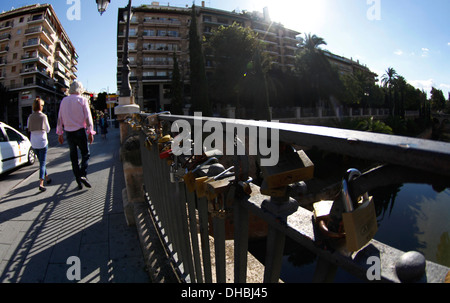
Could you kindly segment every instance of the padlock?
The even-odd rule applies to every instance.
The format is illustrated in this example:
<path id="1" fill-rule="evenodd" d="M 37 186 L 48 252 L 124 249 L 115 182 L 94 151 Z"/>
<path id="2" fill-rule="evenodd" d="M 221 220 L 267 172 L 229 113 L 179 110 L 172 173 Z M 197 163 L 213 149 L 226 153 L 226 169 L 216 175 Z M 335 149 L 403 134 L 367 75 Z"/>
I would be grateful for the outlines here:
<path id="1" fill-rule="evenodd" d="M 358 205 L 356 209 L 351 212 L 345 213 L 342 214 L 346 241 L 346 246 L 348 251 L 353 252 L 358 250 L 365 246 L 375 235 L 378 229 L 375 209 L 373 199 L 373 197 L 367 197 L 367 199 L 362 199 L 362 202 Z"/>
<path id="2" fill-rule="evenodd" d="M 241 186 L 243 190 L 247 195 L 251 195 L 252 191 L 250 184 L 253 180 L 253 178 L 249 177 L 247 181 L 239 181 L 238 184 L 239 185 Z"/>
<path id="3" fill-rule="evenodd" d="M 182 182 L 184 181 L 182 177 L 183 173 L 184 175 L 184 170 L 175 162 L 173 163 L 172 163 L 169 170 L 170 180 L 171 183 L 177 183 Z"/>
<path id="4" fill-rule="evenodd" d="M 209 182 L 216 181 L 222 178 L 233 176 L 235 175 L 233 174 L 229 174 L 230 170 L 234 169 L 234 166 L 232 166 L 227 169 L 224 170 L 218 174 L 212 177 L 207 177 L 197 178 L 195 183 L 196 189 L 195 188 L 198 197 L 202 197 L 206 195 L 207 195 L 207 185 Z"/>
<path id="5" fill-rule="evenodd" d="M 346 247 L 349 252 L 353 252 L 359 250 L 369 242 L 373 238 L 376 233 L 378 228 L 376 218 L 376 214 L 373 199 L 366 193 L 359 197 L 352 197 L 350 187 L 350 182 L 362 174 L 356 169 L 349 169 L 343 179 L 341 191 L 333 202 L 330 212 L 326 227 L 331 234 L 345 234 Z"/>
<path id="6" fill-rule="evenodd" d="M 334 201 L 330 200 L 323 200 L 313 204 L 313 213 L 315 222 L 322 235 L 326 238 L 333 239 L 340 239 L 345 238 L 345 233 L 342 231 L 333 232 L 335 231 L 330 231 L 328 227 L 330 219 L 330 212 L 333 205 Z"/>
<path id="7" fill-rule="evenodd" d="M 296 182 L 312 179 L 314 175 L 314 165 L 303 150 L 297 151 L 291 146 L 287 146 L 281 153 L 277 165 L 273 166 L 261 167 L 264 178 L 267 184 L 267 188 L 270 189 L 280 188 Z"/>
<path id="8" fill-rule="evenodd" d="M 167 150 L 171 148 L 171 144 L 172 138 L 170 135 L 166 135 L 158 139 L 158 148 L 160 153 L 165 150 Z"/>
<path id="9" fill-rule="evenodd" d="M 206 165 L 214 161 L 218 163 L 218 159 L 214 157 L 211 157 L 204 162 L 200 164 L 199 164 L 193 169 L 187 172 L 183 177 L 184 181 L 189 192 L 195 192 L 196 172 Z"/>

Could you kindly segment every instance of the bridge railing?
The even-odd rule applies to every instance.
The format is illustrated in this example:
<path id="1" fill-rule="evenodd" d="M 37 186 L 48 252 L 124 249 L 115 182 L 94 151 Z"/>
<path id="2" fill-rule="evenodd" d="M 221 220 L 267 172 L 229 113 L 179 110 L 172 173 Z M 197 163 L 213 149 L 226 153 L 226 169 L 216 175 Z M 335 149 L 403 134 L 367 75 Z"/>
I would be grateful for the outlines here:
<path id="1" fill-rule="evenodd" d="M 212 133 L 207 124 L 222 125 L 221 131 L 225 134 L 226 130 L 242 128 L 259 128 L 278 135 L 279 144 L 305 149 L 312 148 L 372 161 L 381 165 L 372 170 L 364 173 L 352 183 L 354 193 L 361 194 L 379 186 L 404 182 L 425 183 L 447 187 L 450 178 L 450 144 L 406 137 L 395 136 L 315 126 L 299 125 L 270 122 L 161 114 L 157 115 L 156 132 L 162 129 L 162 134 L 155 136 L 155 115 L 141 113 L 128 120 L 139 132 L 146 198 L 156 227 L 181 280 L 194 283 L 213 282 L 247 282 L 249 231 L 252 227 L 249 218 L 255 216 L 267 224 L 267 242 L 263 282 L 279 282 L 285 240 L 287 236 L 316 254 L 318 259 L 314 281 L 327 281 L 338 266 L 365 281 L 370 264 L 366 261 L 374 255 L 380 260 L 381 281 L 400 282 L 395 269 L 396 262 L 404 252 L 374 240 L 357 252 L 351 253 L 339 246 L 333 249 L 323 247 L 323 238 L 317 230 L 311 209 L 311 203 L 335 195 L 336 188 L 324 188 L 317 194 L 310 194 L 301 181 L 302 193 L 293 191 L 288 202 L 296 207 L 289 214 L 283 215 L 274 211 L 284 204 L 261 193 L 261 187 L 255 182 L 258 176 L 254 174 L 254 182 L 247 182 L 255 156 L 249 155 L 225 155 L 219 159 L 225 168 L 233 166 L 236 173 L 224 179 L 212 189 L 208 187 L 202 194 L 197 190 L 190 189 L 185 178 L 188 167 L 182 167 L 175 172 L 172 165 L 190 157 L 172 155 L 164 160 L 157 138 L 170 133 L 172 124 L 191 125 L 193 132 L 192 140 L 201 134 L 204 139 Z M 450 269 L 427 260 L 425 278 L 427 282 L 442 282 Z M 226 246 L 230 240 L 234 247 L 231 259 Z M 244 144 L 250 140 L 248 133 L 245 138 L 239 137 Z M 232 262 L 232 272 L 227 272 L 229 262 Z M 203 145 L 203 141 L 194 140 L 194 144 Z M 203 173 L 206 177 L 208 170 L 200 169 Z"/>

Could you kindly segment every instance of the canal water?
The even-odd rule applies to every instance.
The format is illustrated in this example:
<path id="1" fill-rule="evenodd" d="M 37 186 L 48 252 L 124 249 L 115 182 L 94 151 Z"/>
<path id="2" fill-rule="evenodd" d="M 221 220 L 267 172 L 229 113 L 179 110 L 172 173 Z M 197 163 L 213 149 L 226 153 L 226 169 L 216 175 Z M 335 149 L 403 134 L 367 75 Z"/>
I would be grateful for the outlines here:
<path id="1" fill-rule="evenodd" d="M 379 227 L 375 239 L 386 244 L 403 251 L 418 251 L 425 255 L 427 260 L 450 267 L 450 188 L 438 193 L 431 186 L 419 184 L 405 184 L 380 189 L 370 194 L 374 196 L 377 214 L 377 219 Z M 282 268 L 281 279 L 287 283 L 311 282 L 312 277 L 315 269 L 317 258 L 288 239 Z M 334 282 L 363 282 L 350 275 L 343 270 L 339 269 Z"/>

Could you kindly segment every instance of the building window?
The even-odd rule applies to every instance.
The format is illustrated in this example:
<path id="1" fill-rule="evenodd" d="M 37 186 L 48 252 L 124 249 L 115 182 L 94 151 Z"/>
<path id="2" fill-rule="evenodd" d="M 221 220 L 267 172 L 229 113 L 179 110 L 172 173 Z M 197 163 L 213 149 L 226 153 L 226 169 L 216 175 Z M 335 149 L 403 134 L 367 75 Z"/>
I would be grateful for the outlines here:
<path id="1" fill-rule="evenodd" d="M 155 30 L 151 30 L 147 29 L 143 31 L 143 36 L 155 36 Z"/>
<path id="2" fill-rule="evenodd" d="M 150 50 L 154 49 L 154 45 L 151 43 L 144 43 L 143 46 L 143 50 Z"/>
<path id="3" fill-rule="evenodd" d="M 219 18 L 218 21 L 218 23 L 223 24 L 228 24 L 229 23 L 227 19 Z"/>
<path id="4" fill-rule="evenodd" d="M 178 37 L 178 31 L 168 31 L 167 34 L 169 37 Z"/>
<path id="5" fill-rule="evenodd" d="M 210 16 L 203 16 L 203 22 L 211 22 L 212 21 L 212 17 Z"/>
<path id="6" fill-rule="evenodd" d="M 28 78 L 25 78 L 24 81 L 24 86 L 30 85 L 34 83 L 34 78 L 32 77 Z"/>

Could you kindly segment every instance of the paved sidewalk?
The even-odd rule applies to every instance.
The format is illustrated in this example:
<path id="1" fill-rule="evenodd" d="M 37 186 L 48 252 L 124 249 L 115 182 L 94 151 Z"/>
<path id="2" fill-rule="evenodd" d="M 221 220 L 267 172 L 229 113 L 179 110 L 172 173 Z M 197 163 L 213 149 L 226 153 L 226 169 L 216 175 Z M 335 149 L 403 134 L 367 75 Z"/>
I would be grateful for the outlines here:
<path id="1" fill-rule="evenodd" d="M 96 135 L 94 143 L 90 146 L 91 154 L 88 171 L 88 178 L 92 184 L 92 189 L 85 188 L 78 190 L 70 165 L 67 142 L 60 146 L 56 141 L 56 136 L 53 129 L 49 138 L 48 169 L 52 182 L 44 193 L 38 190 L 38 175 L 37 171 L 0 198 L 0 282 L 35 282 L 54 283 L 72 282 L 67 277 L 67 273 L 76 275 L 77 263 L 72 261 L 68 263 L 68 258 L 73 256 L 79 259 L 81 282 L 121 282 L 146 283 L 150 281 L 145 264 L 136 228 L 127 226 L 123 212 L 122 199 L 122 190 L 125 186 L 122 166 L 119 155 L 119 129 L 109 128 L 107 139 L 103 140 L 100 135 Z"/>

